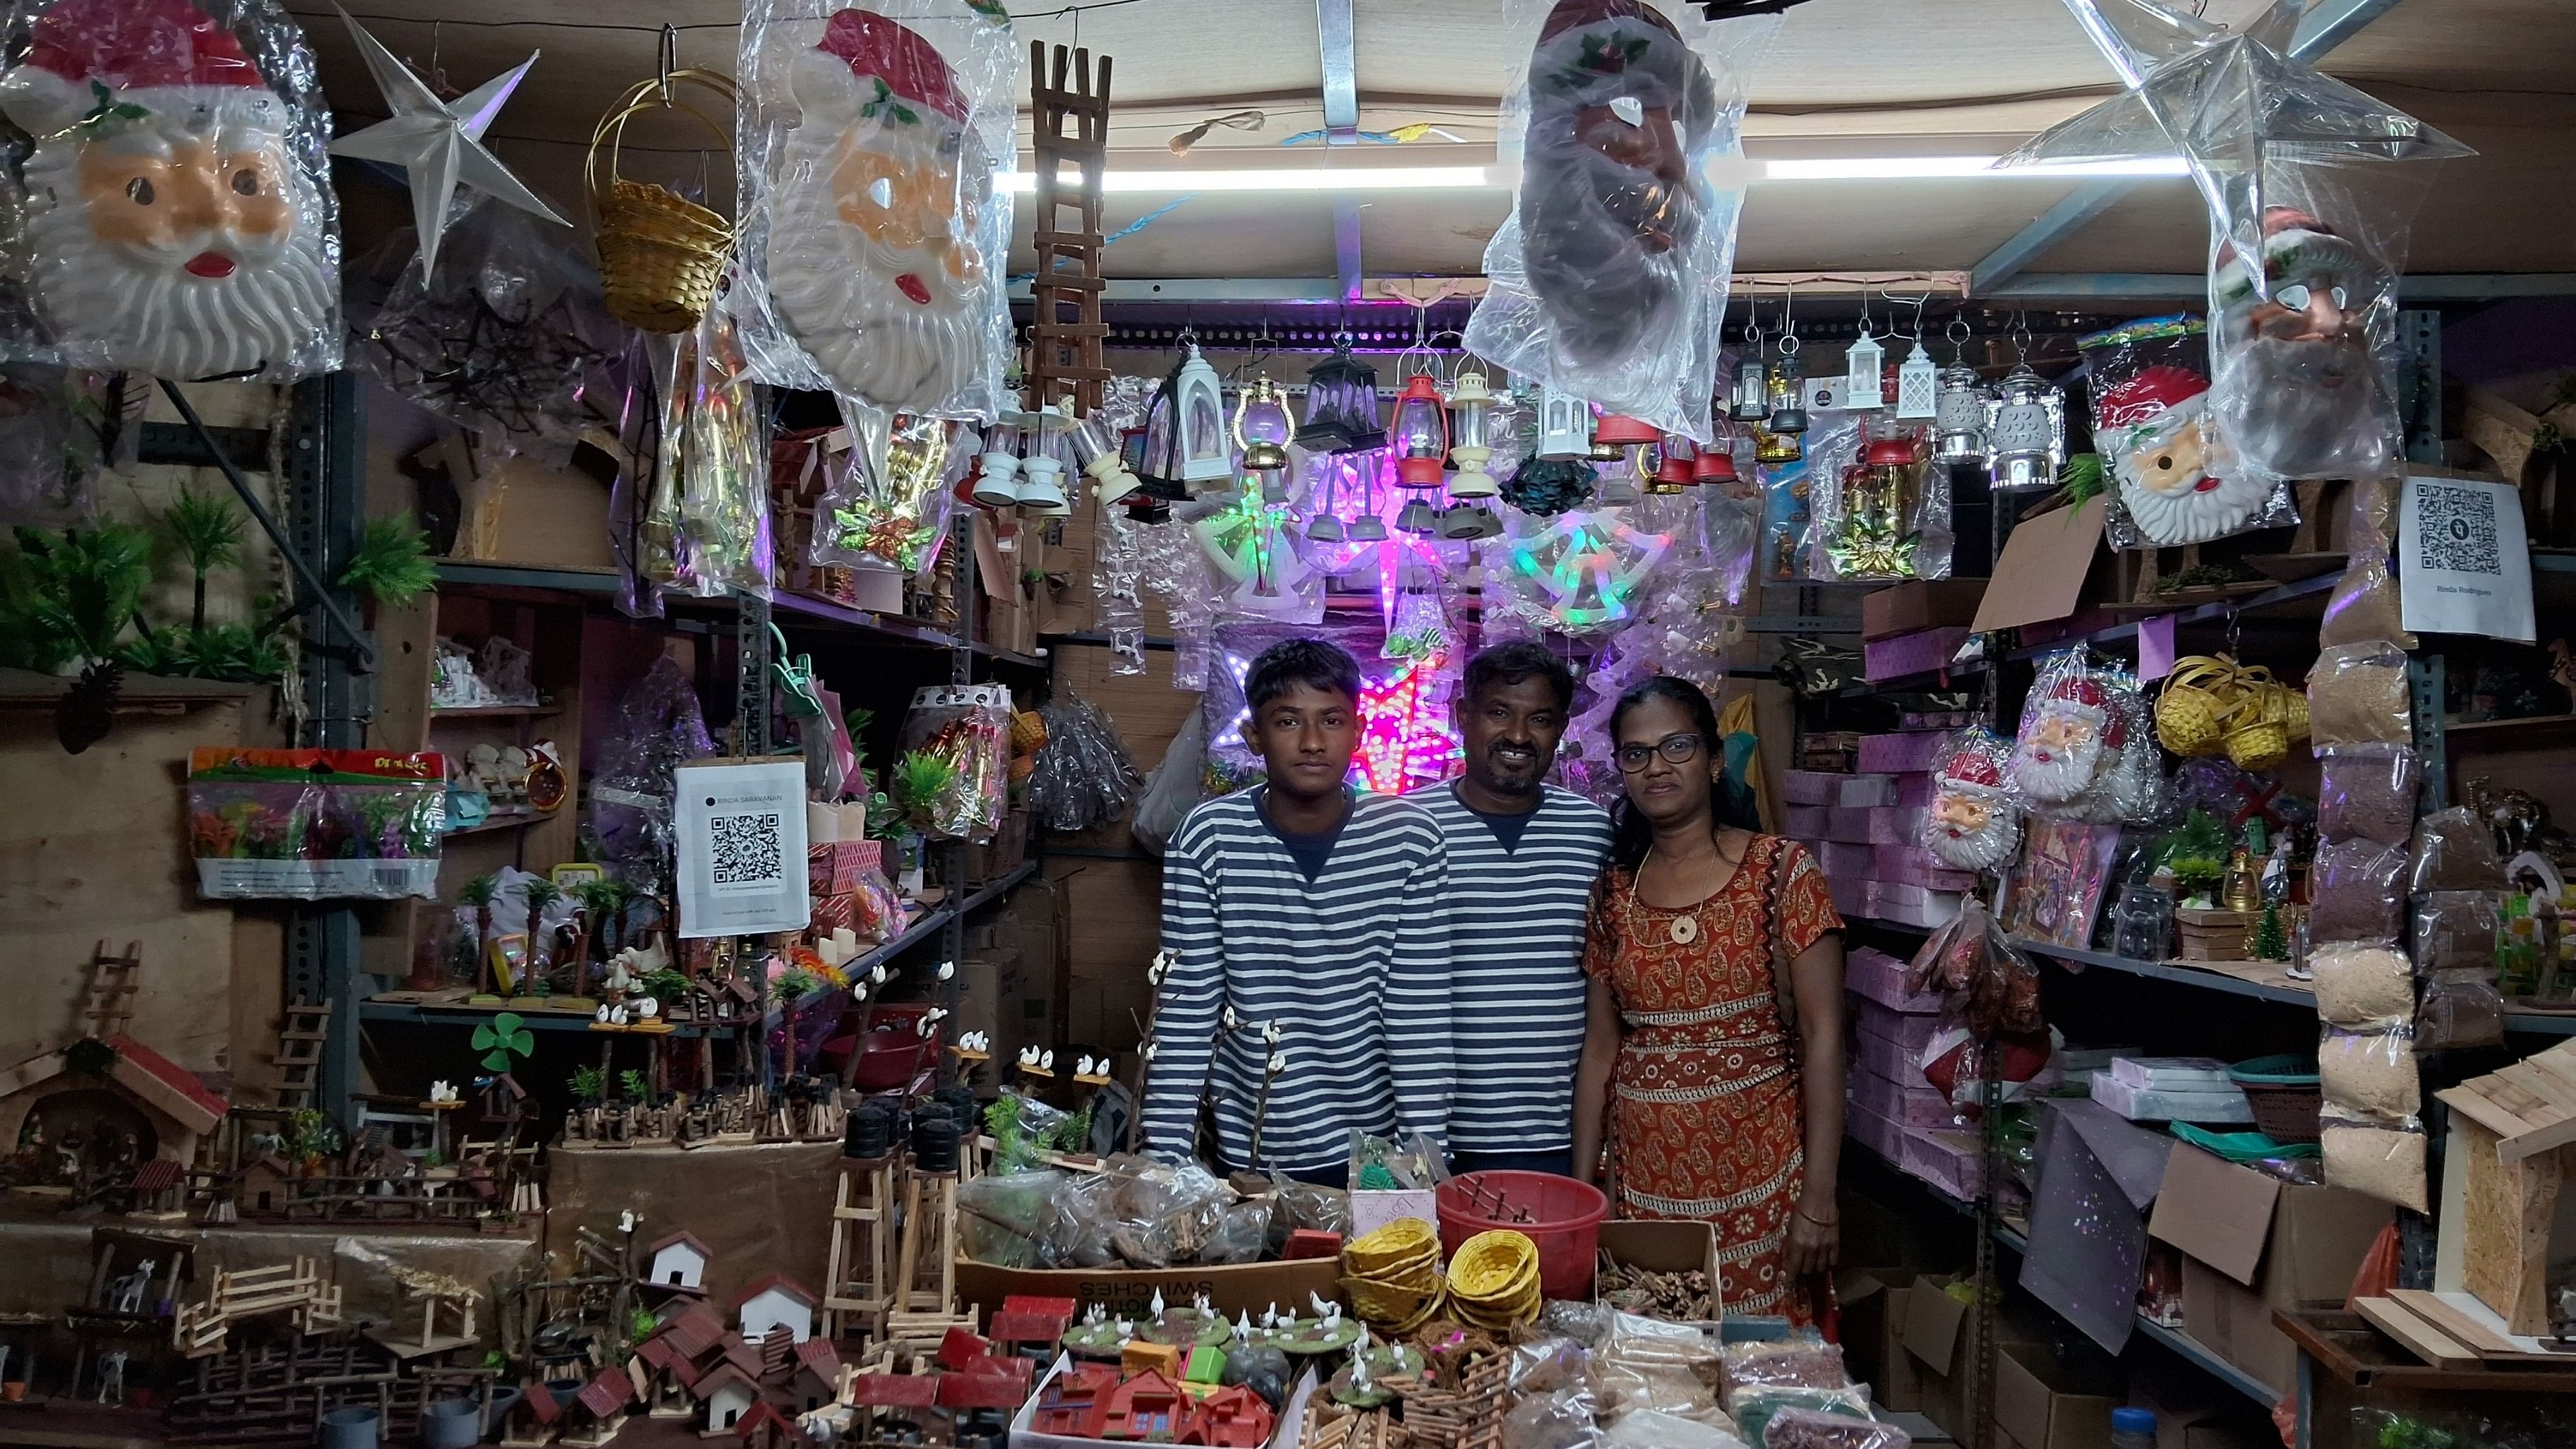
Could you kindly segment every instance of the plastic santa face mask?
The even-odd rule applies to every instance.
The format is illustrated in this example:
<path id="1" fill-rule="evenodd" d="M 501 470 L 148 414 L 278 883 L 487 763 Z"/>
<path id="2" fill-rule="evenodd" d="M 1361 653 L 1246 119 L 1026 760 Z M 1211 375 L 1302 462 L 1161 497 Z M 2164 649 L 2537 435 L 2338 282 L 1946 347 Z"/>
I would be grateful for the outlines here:
<path id="1" fill-rule="evenodd" d="M 0 81 L 0 108 L 37 138 L 26 164 L 25 273 L 63 361 L 185 379 L 253 373 L 280 379 L 336 362 L 336 251 L 326 198 L 293 155 L 302 118 L 266 81 L 234 35 L 183 0 L 66 0 L 41 13 L 30 58 Z"/>
<path id="2" fill-rule="evenodd" d="M 2214 475 L 2205 430 L 2206 381 L 2182 367 L 2155 367 L 2147 370 L 2112 392 L 2097 430 L 2120 488 L 2122 506 L 2149 541 L 2165 546 L 2205 542 L 2242 529 L 2268 505 L 2273 489 L 2269 478 L 2241 473 L 2233 478 Z"/>

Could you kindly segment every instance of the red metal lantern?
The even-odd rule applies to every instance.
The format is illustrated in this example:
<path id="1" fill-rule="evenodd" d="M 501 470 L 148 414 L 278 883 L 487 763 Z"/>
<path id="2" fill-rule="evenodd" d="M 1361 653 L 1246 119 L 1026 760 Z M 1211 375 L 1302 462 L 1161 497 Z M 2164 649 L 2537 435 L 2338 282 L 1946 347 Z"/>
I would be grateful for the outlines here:
<path id="1" fill-rule="evenodd" d="M 1390 434 L 1396 457 L 1399 484 L 1409 488 L 1434 488 L 1440 484 L 1449 447 L 1444 401 L 1432 376 L 1418 373 L 1409 376 L 1395 400 Z"/>
<path id="2" fill-rule="evenodd" d="M 1688 438 L 1677 434 L 1663 437 L 1659 461 L 1653 477 L 1656 492 L 1678 491 L 1684 487 L 1695 485 L 1698 480 L 1695 473 L 1696 445 Z"/>
<path id="3" fill-rule="evenodd" d="M 1661 435 L 1653 426 L 1632 417 L 1604 412 L 1599 418 L 1595 428 L 1594 437 L 1597 442 L 1622 446 L 1656 443 Z"/>

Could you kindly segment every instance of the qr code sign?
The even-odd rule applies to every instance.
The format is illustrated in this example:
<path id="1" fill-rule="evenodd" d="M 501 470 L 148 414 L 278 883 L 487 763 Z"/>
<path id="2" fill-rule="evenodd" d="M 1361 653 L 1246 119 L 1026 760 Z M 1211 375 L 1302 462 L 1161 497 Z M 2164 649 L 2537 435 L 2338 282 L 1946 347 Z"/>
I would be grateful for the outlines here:
<path id="1" fill-rule="evenodd" d="M 2418 478 L 2412 485 L 2418 546 L 2417 565 L 2420 569 L 2492 575 L 2501 573 L 2502 563 L 2497 534 L 2496 493 L 2483 489 L 2450 487 Z"/>
<path id="2" fill-rule="evenodd" d="M 773 889 L 783 881 L 781 814 L 773 812 L 710 816 L 711 884 L 717 891 L 732 892 Z"/>

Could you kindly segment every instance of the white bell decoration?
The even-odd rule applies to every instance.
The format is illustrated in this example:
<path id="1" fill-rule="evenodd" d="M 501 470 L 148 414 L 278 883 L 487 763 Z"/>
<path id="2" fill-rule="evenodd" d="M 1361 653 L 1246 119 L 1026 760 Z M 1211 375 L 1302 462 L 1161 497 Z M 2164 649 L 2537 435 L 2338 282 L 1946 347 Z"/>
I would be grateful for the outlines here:
<path id="1" fill-rule="evenodd" d="M 1541 398 L 1540 433 L 1536 457 L 1547 460 L 1588 459 L 1591 449 L 1592 416 L 1588 404 L 1580 398 L 1552 389 L 1543 389 Z"/>
<path id="2" fill-rule="evenodd" d="M 1895 417 L 1901 420 L 1924 420 L 1936 417 L 1939 370 L 1921 341 L 1917 338 L 1909 355 L 1899 368 Z"/>
<path id="3" fill-rule="evenodd" d="M 1192 342 L 1177 380 L 1176 419 L 1183 482 L 1196 484 L 1229 481 L 1235 474 L 1233 447 L 1222 402 L 1220 378 Z"/>
<path id="4" fill-rule="evenodd" d="M 1883 389 L 1883 348 L 1869 332 L 1864 321 L 1857 339 L 1846 352 L 1845 405 L 1850 410 L 1874 410 L 1887 405 Z"/>
<path id="5" fill-rule="evenodd" d="M 1019 506 L 1038 516 L 1070 516 L 1069 498 L 1063 485 L 1069 465 L 1068 431 L 1073 421 L 1051 402 L 1033 412 L 1017 415 L 1030 439 L 1017 490 Z"/>

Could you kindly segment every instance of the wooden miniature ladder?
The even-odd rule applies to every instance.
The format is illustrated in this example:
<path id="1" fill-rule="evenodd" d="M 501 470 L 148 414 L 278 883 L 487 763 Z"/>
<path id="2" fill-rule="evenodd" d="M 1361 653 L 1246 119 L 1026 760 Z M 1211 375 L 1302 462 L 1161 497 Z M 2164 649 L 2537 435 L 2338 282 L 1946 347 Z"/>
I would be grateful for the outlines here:
<path id="1" fill-rule="evenodd" d="M 1101 319 L 1102 190 L 1111 68 L 1110 58 L 1101 56 L 1095 76 L 1089 50 L 1053 46 L 1051 84 L 1047 44 L 1032 41 L 1031 62 L 1035 166 L 1034 237 L 1037 260 L 1033 284 L 1034 318 L 1028 373 L 1029 407 L 1066 399 L 1077 418 L 1100 406 L 1108 373 L 1101 352 L 1108 329 Z M 1066 191 L 1061 167 L 1077 169 L 1078 185 Z"/>
<path id="2" fill-rule="evenodd" d="M 886 1157 L 861 1165 L 846 1166 L 840 1175 L 833 1208 L 822 1329 L 827 1338 L 864 1335 L 873 1339 L 882 1335 L 893 1277 L 893 1236 L 890 1212 L 893 1201 L 893 1158 Z"/>
<path id="3" fill-rule="evenodd" d="M 956 1200 L 958 1181 L 953 1174 L 926 1175 L 916 1172 L 907 1175 L 896 1291 L 892 1307 L 899 1313 L 951 1315 L 957 1311 L 955 1268 L 957 1229 Z"/>
<path id="4" fill-rule="evenodd" d="M 110 956 L 102 939 L 94 952 L 83 1015 L 88 1022 L 88 1036 L 102 1040 L 123 1034 L 131 1018 L 132 998 L 139 987 L 134 977 L 140 965 L 139 942 L 130 941 L 121 956 Z"/>
<path id="5" fill-rule="evenodd" d="M 327 1037 L 332 1002 L 308 1003 L 299 998 L 285 1007 L 275 1062 L 281 1071 L 277 1094 L 279 1106 L 292 1110 L 315 1107 L 322 1050 Z"/>

